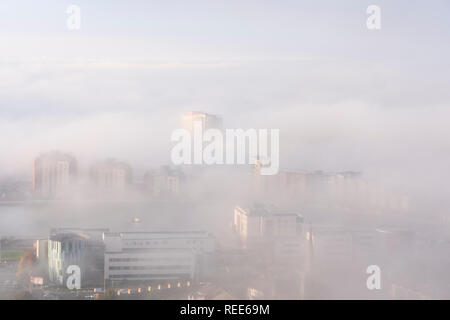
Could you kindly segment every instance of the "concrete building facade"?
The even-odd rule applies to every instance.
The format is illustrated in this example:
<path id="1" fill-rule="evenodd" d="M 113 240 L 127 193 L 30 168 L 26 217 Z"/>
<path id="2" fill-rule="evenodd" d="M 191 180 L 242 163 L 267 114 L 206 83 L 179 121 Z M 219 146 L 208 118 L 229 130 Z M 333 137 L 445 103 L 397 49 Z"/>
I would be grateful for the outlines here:
<path id="1" fill-rule="evenodd" d="M 133 281 L 146 282 L 158 280 L 181 279 L 190 279 L 199 278 L 210 275 L 214 268 L 215 241 L 211 234 L 201 231 L 190 231 L 188 232 L 138 232 L 106 233 L 102 236 L 105 244 L 105 267 L 104 274 L 105 282 L 112 286 L 123 281 Z"/>
<path id="2" fill-rule="evenodd" d="M 242 247 L 248 250 L 259 249 L 270 256 L 273 261 L 282 262 L 293 260 L 301 260 L 304 242 L 302 237 L 303 231 L 303 218 L 300 214 L 288 211 L 281 210 L 273 206 L 260 205 L 258 204 L 248 208 L 236 206 L 234 210 L 234 215 L 233 228 L 239 239 Z"/>

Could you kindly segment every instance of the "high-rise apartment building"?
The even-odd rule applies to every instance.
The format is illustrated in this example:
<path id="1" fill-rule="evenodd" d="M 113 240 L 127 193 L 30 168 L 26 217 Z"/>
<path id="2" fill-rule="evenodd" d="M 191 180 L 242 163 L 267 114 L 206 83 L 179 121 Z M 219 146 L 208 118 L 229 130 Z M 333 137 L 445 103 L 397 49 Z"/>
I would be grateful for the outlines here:
<path id="1" fill-rule="evenodd" d="M 236 206 L 234 212 L 234 219 L 233 223 L 234 229 L 238 236 L 242 247 L 248 250 L 256 249 L 261 250 L 276 262 L 282 263 L 288 260 L 299 261 L 303 252 L 302 247 L 305 241 L 302 241 L 303 227 L 303 217 L 295 212 L 281 210 L 273 206 L 269 206 L 260 204 L 257 204 L 247 208 Z"/>
<path id="2" fill-rule="evenodd" d="M 90 176 L 92 181 L 100 190 L 105 191 L 123 191 L 131 184 L 132 176 L 132 171 L 130 166 L 126 163 L 111 159 L 109 159 L 97 164 L 92 167 L 90 171 Z"/>
<path id="3" fill-rule="evenodd" d="M 182 124 L 183 128 L 189 131 L 193 131 L 195 122 L 201 122 L 203 132 L 207 130 L 212 128 L 222 130 L 223 125 L 223 121 L 221 117 L 217 115 L 196 111 L 190 111 L 192 112 L 187 112 L 182 115 Z"/>
<path id="4" fill-rule="evenodd" d="M 150 171 L 145 174 L 144 179 L 144 183 L 146 188 L 152 195 L 156 197 L 161 196 L 177 196 L 180 192 L 180 187 L 183 176 L 182 171 L 173 169 L 168 166 L 163 166 L 158 170 Z"/>
<path id="5" fill-rule="evenodd" d="M 59 152 L 53 151 L 55 152 L 46 153 L 41 155 L 35 159 L 33 167 L 33 189 L 34 195 L 40 198 L 51 199 L 67 197 L 71 185 L 73 184 L 77 173 L 77 164 L 76 160 L 73 156 Z"/>

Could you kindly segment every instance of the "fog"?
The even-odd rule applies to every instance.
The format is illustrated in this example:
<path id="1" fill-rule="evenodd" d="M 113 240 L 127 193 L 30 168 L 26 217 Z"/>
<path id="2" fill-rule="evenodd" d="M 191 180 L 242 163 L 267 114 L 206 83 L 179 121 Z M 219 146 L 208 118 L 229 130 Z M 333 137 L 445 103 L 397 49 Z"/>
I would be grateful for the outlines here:
<path id="1" fill-rule="evenodd" d="M 27 183 L 27 196 L 19 201 L 7 198 L 0 201 L 0 237 L 47 238 L 51 227 L 108 228 L 115 232 L 169 230 L 204 230 L 214 234 L 220 249 L 227 253 L 239 250 L 232 232 L 234 207 L 265 203 L 303 215 L 303 232 L 329 236 L 329 228 L 346 235 L 387 226 L 410 230 L 415 233 L 413 254 L 407 256 L 404 249 L 388 253 L 384 247 L 366 257 L 360 248 L 352 249 L 358 259 L 344 259 L 345 252 L 331 268 L 328 260 L 300 261 L 307 278 L 302 278 L 303 298 L 387 298 L 389 289 L 380 293 L 365 290 L 366 265 L 378 263 L 389 275 L 390 284 L 403 283 L 408 289 L 432 298 L 449 298 L 449 277 L 442 272 L 449 262 L 448 247 L 450 224 L 450 127 L 448 123 L 450 113 L 448 23 L 441 14 L 432 19 L 430 15 L 448 9 L 448 3 L 436 1 L 429 6 L 383 3 L 383 28 L 372 33 L 365 29 L 365 7 L 354 5 L 339 6 L 329 3 L 327 10 L 311 5 L 287 3 L 287 8 L 265 3 L 254 13 L 247 4 L 209 5 L 210 17 L 198 2 L 185 15 L 164 5 L 158 5 L 161 15 L 180 19 L 169 27 L 149 9 L 148 18 L 139 13 L 148 6 L 140 2 L 128 12 L 137 20 L 122 18 L 120 5 L 114 2 L 103 17 L 96 5 L 83 3 L 87 17 L 80 32 L 66 32 L 53 15 L 59 10 L 53 5 L 46 4 L 35 13 L 41 20 L 28 19 L 27 24 L 36 28 L 32 31 L 7 18 L 2 33 L 9 45 L 0 44 L 0 171 L 0 191 L 5 194 L 19 182 Z M 320 186 L 302 194 L 275 187 L 261 192 L 256 185 L 253 166 L 173 166 L 171 159 L 171 133 L 180 127 L 180 114 L 190 111 L 201 111 L 222 116 L 224 129 L 280 129 L 280 172 L 326 173 L 361 172 L 358 186 L 384 194 L 403 204 L 397 206 L 373 205 L 358 193 L 336 201 L 331 191 Z M 70 187 L 69 197 L 55 201 L 33 198 L 31 189 L 33 162 L 40 153 L 57 150 L 73 155 L 77 162 L 77 179 Z M 99 191 L 89 177 L 91 165 L 110 158 L 126 162 L 132 169 L 131 183 L 119 195 Z M 154 196 L 145 187 L 144 175 L 163 166 L 180 169 L 183 175 L 177 196 Z M 243 264 L 258 272 L 238 270 L 237 256 L 224 254 L 219 260 L 216 280 L 222 284 L 230 280 L 228 291 L 241 292 L 229 270 L 259 279 L 273 266 L 258 265 L 252 257 L 246 257 Z M 299 298 L 280 279 L 277 298 Z M 350 274 L 335 283 L 331 274 Z M 114 17 L 120 17 L 123 28 L 113 25 Z M 304 241 L 301 252 L 306 258 L 308 244 Z M 272 272 L 275 278 L 284 272 L 282 268 Z M 104 18 L 103 25 L 89 14 Z M 408 26 L 418 23 L 414 33 Z M 264 250 L 256 250 L 256 255 L 264 256 Z M 199 24 L 188 24 L 199 17 Z"/>
<path id="2" fill-rule="evenodd" d="M 6 66 L 6 72 L 2 72 L 2 118 L 0 122 L 3 137 L 1 141 L 2 160 L 1 174 L 31 175 L 31 162 L 36 155 L 45 150 L 66 150 L 75 155 L 82 169 L 95 161 L 108 157 L 124 159 L 132 165 L 138 177 L 149 168 L 170 163 L 170 133 L 179 126 L 179 114 L 188 110 L 204 110 L 222 115 L 226 128 L 279 128 L 281 137 L 281 168 L 290 170 L 361 171 L 368 176 L 431 196 L 445 196 L 449 190 L 447 165 L 450 151 L 446 121 L 448 117 L 448 102 L 438 101 L 436 92 L 422 89 L 424 80 L 404 79 L 409 76 L 400 72 L 367 69 L 361 66 L 334 67 L 364 74 L 362 82 L 355 76 L 332 70 L 311 70 L 310 61 L 257 62 L 199 65 L 186 63 L 173 66 L 167 63 L 119 64 L 72 64 L 49 61 L 21 63 Z M 408 89 L 399 81 L 391 80 L 396 77 L 407 80 Z M 383 82 L 396 82 L 395 98 L 392 88 Z M 329 74 L 340 75 L 330 80 Z"/>

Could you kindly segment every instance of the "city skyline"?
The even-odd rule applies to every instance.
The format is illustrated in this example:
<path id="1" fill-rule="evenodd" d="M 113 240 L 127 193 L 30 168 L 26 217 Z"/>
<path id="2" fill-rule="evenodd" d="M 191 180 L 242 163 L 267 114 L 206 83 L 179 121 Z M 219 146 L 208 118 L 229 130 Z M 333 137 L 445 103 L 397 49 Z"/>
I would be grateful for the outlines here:
<path id="1" fill-rule="evenodd" d="M 449 1 L 315 1 L 297 0 L 267 1 L 193 1 L 45 0 L 4 0 L 0 1 L 0 159 L 0 300 L 178 300 L 177 308 L 165 304 L 167 318 L 190 316 L 265 315 L 278 313 L 276 300 L 288 300 L 303 315 L 304 306 L 293 300 L 354 300 L 449 299 L 450 237 L 450 90 Z M 188 300 L 218 300 L 239 300 L 206 307 L 203 302 L 188 304 Z"/>

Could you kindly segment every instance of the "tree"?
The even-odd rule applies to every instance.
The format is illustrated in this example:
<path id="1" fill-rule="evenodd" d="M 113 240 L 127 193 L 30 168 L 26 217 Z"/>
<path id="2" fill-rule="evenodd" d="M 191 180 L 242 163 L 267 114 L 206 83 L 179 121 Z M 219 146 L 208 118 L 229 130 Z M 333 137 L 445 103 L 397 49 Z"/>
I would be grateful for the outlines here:
<path id="1" fill-rule="evenodd" d="M 33 252 L 29 251 L 22 256 L 18 265 L 18 270 L 16 274 L 18 281 L 24 284 L 28 284 L 29 282 L 30 277 L 32 274 L 33 268 L 35 267 L 36 263 L 36 258 Z"/>

